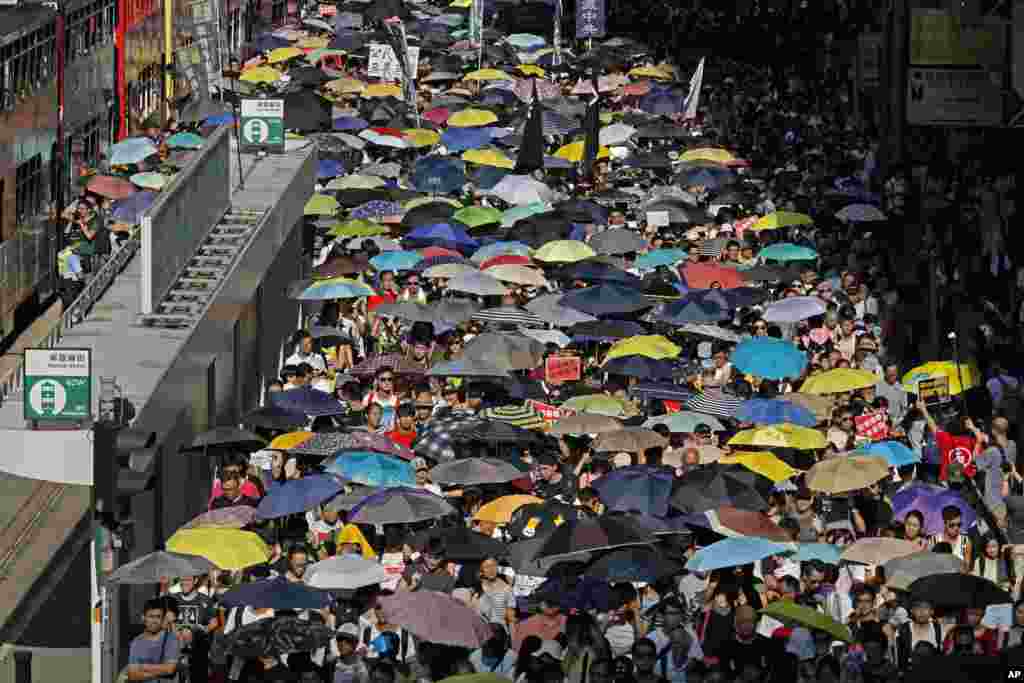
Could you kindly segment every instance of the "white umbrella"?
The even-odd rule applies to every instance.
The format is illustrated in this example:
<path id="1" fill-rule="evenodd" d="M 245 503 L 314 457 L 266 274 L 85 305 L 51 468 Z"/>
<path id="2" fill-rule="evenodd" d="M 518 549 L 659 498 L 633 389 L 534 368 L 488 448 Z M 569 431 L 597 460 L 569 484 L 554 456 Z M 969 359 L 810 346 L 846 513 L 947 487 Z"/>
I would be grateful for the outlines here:
<path id="1" fill-rule="evenodd" d="M 767 322 L 786 323 L 795 323 L 826 313 L 826 307 L 820 298 L 812 296 L 798 296 L 785 298 L 769 305 L 764 312 L 763 317 Z"/>
<path id="2" fill-rule="evenodd" d="M 499 280 L 485 273 L 474 271 L 458 275 L 450 280 L 448 284 L 448 290 L 468 293 L 480 296 L 501 296 L 507 294 L 508 290 L 503 286 Z"/>
<path id="3" fill-rule="evenodd" d="M 525 205 L 535 203 L 550 203 L 553 199 L 553 193 L 547 185 L 529 176 L 521 175 L 508 175 L 501 179 L 488 193 L 498 197 L 507 203 L 513 205 Z"/>
<path id="4" fill-rule="evenodd" d="M 353 590 L 387 581 L 390 577 L 387 571 L 380 563 L 354 555 L 340 555 L 314 563 L 307 568 L 304 577 L 305 584 L 314 588 L 332 590 Z"/>
<path id="5" fill-rule="evenodd" d="M 626 124 L 617 123 L 601 128 L 599 132 L 599 144 L 605 146 L 611 146 L 622 145 L 629 141 L 632 136 L 638 131 L 635 128 Z"/>

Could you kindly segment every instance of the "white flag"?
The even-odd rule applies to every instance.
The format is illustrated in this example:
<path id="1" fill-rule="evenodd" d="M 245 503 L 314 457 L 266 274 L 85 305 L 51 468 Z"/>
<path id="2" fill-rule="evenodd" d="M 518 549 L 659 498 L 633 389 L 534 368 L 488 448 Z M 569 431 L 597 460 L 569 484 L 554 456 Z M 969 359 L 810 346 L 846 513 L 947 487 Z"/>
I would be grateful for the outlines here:
<path id="1" fill-rule="evenodd" d="M 692 119 L 696 117 L 700 97 L 704 68 L 705 58 L 702 58 L 695 70 L 690 82 L 690 88 L 683 109 L 684 119 Z"/>

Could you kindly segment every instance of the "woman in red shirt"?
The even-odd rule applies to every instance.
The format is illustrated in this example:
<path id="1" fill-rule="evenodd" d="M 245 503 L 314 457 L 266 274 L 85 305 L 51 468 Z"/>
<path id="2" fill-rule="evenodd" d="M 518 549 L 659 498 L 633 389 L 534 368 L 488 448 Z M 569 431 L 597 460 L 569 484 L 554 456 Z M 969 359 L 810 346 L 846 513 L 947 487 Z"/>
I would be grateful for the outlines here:
<path id="1" fill-rule="evenodd" d="M 998 650 L 997 630 L 982 626 L 981 621 L 985 612 L 984 608 L 971 607 L 965 609 L 961 617 L 961 624 L 972 627 L 975 635 L 975 654 L 988 655 L 995 655 Z M 954 629 L 950 629 L 943 642 L 943 651 L 948 654 L 953 650 L 953 633 Z"/>

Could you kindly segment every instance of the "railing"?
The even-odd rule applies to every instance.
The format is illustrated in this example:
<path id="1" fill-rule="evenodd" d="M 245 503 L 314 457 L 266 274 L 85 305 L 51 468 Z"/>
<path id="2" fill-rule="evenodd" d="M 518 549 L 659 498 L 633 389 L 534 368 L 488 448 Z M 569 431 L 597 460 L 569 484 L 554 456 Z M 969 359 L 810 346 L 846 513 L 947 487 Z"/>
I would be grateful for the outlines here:
<path id="1" fill-rule="evenodd" d="M 36 347 L 53 348 L 61 341 L 65 332 L 83 321 L 96 303 L 132 259 L 140 247 L 137 230 L 118 250 L 110 255 L 89 281 L 73 302 L 43 337 L 32 344 Z M 10 396 L 21 390 L 23 381 L 24 357 L 18 351 L 16 363 L 0 379 L 0 407 L 4 404 Z"/>

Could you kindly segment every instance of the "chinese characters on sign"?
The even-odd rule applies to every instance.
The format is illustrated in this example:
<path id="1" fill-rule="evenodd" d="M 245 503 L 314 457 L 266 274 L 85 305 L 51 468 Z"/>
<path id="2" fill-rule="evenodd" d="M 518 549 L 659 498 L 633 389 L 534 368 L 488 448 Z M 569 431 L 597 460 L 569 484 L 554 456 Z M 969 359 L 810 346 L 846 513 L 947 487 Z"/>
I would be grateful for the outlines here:
<path id="1" fill-rule="evenodd" d="M 86 421 L 92 417 L 92 400 L 91 349 L 25 349 L 23 405 L 25 420 L 66 421 Z"/>
<path id="2" fill-rule="evenodd" d="M 580 379 L 582 375 L 582 362 L 580 357 L 576 356 L 549 356 L 545 362 L 545 379 L 550 384 L 558 384 L 571 381 L 576 381 Z"/>
<path id="3" fill-rule="evenodd" d="M 368 72 L 369 76 L 383 80 L 399 82 L 404 82 L 404 76 L 400 62 L 391 46 L 386 44 L 369 44 Z M 407 54 L 411 73 L 415 75 L 418 69 L 419 46 L 410 46 Z"/>
<path id="4" fill-rule="evenodd" d="M 605 37 L 606 33 L 606 11 L 604 0 L 577 0 L 576 7 L 576 38 L 580 39 Z"/>
<path id="5" fill-rule="evenodd" d="M 283 153 L 285 143 L 284 122 L 284 99 L 242 99 L 239 126 L 242 148 L 248 150 L 261 150 L 279 153 Z"/>

